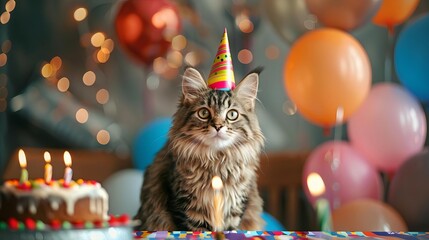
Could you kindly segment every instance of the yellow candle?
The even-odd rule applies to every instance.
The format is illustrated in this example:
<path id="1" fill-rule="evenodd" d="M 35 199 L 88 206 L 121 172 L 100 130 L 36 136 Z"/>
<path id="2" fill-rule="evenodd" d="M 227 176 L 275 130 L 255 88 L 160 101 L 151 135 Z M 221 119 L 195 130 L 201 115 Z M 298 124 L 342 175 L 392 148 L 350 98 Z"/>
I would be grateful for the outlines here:
<path id="1" fill-rule="evenodd" d="M 24 183 L 24 182 L 28 181 L 28 172 L 26 168 L 27 167 L 27 163 L 25 154 L 23 150 L 21 148 L 19 151 L 19 162 L 21 169 L 20 183 Z"/>
<path id="2" fill-rule="evenodd" d="M 223 231 L 223 209 L 224 201 L 222 192 L 223 184 L 223 183 L 220 177 L 216 176 L 214 176 L 212 180 L 212 187 L 214 191 L 213 207 L 214 213 L 212 214 L 214 231 Z"/>
<path id="3" fill-rule="evenodd" d="M 64 174 L 64 183 L 65 185 L 69 185 L 72 179 L 72 167 L 71 169 L 72 162 L 70 153 L 67 151 L 65 151 L 64 154 L 64 162 L 66 166 Z"/>
<path id="4" fill-rule="evenodd" d="M 307 178 L 307 184 L 309 191 L 312 196 L 317 197 L 315 204 L 315 208 L 317 216 L 318 225 L 322 231 L 332 231 L 332 224 L 330 206 L 329 202 L 326 198 L 320 197 L 326 192 L 324 181 L 318 173 L 310 173 Z"/>
<path id="5" fill-rule="evenodd" d="M 44 178 L 46 183 L 50 183 L 52 179 L 52 165 L 50 164 L 51 160 L 51 156 L 49 152 L 45 151 L 44 154 L 44 158 L 46 163 L 45 166 Z"/>

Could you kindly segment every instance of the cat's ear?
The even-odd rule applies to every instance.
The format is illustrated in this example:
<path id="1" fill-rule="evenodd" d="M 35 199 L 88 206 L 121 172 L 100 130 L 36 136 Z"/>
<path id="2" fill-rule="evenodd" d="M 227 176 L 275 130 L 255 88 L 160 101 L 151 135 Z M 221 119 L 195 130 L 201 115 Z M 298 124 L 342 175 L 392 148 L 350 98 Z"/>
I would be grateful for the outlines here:
<path id="1" fill-rule="evenodd" d="M 197 98 L 200 93 L 201 92 L 207 89 L 207 85 L 203 78 L 198 70 L 194 69 L 195 68 L 188 67 L 185 71 L 183 76 L 182 83 L 182 91 L 184 98 L 185 101 L 192 101 L 196 98 Z"/>
<path id="2" fill-rule="evenodd" d="M 259 74 L 255 72 L 249 74 L 242 80 L 240 82 L 234 90 L 239 99 L 241 99 L 244 101 L 245 107 L 248 111 L 254 108 L 255 104 L 255 100 L 257 96 L 258 87 L 259 81 Z"/>

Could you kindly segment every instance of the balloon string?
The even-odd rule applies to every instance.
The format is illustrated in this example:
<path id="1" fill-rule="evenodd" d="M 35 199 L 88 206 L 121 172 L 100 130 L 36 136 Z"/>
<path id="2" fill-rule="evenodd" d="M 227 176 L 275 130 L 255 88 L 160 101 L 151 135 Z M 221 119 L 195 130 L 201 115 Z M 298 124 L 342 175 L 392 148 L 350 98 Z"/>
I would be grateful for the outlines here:
<path id="1" fill-rule="evenodd" d="M 335 145 L 333 152 L 333 159 L 331 167 L 334 172 L 338 167 L 339 166 L 340 152 L 338 145 L 341 140 L 342 128 L 342 124 L 344 115 L 344 111 L 342 106 L 340 106 L 337 108 L 336 115 L 336 124 L 334 130 L 334 139 Z"/>
<path id="2" fill-rule="evenodd" d="M 334 128 L 334 147 L 332 155 L 331 169 L 335 176 L 335 174 L 340 164 L 340 152 L 339 145 L 341 140 L 342 130 L 342 124 L 344 116 L 344 110 L 342 106 L 338 106 L 336 113 L 336 124 Z M 338 196 L 339 191 L 341 191 L 340 187 L 341 187 L 337 181 L 334 181 L 332 188 L 333 192 L 333 208 L 337 207 L 341 204 L 340 199 Z"/>
<path id="3" fill-rule="evenodd" d="M 394 33 L 393 31 L 389 31 L 387 37 L 387 41 L 388 41 L 386 53 L 385 62 L 385 82 L 389 82 L 393 81 L 394 74 L 393 73 L 394 69 L 393 62 L 394 42 Z"/>
<path id="4" fill-rule="evenodd" d="M 153 116 L 153 105 L 151 97 L 151 92 L 148 87 L 148 86 L 149 71 L 150 67 L 143 67 L 143 82 L 142 95 L 141 100 L 142 98 L 143 114 L 143 118 L 144 122 L 147 122 L 151 120 Z"/>

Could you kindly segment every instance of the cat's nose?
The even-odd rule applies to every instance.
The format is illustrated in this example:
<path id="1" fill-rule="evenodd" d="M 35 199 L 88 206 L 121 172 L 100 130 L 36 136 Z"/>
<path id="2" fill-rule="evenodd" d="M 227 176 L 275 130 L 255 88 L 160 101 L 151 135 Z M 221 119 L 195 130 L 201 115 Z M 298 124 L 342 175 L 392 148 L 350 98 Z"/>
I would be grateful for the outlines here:
<path id="1" fill-rule="evenodd" d="M 215 124 L 214 127 L 218 132 L 219 132 L 219 131 L 222 127 L 222 125 L 220 124 Z"/>

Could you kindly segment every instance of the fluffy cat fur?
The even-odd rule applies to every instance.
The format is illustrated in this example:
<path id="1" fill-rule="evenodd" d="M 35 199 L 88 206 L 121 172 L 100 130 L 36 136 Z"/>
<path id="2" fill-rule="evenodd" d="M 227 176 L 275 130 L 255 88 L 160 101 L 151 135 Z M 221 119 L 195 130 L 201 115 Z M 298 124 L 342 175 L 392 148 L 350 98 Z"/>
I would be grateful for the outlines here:
<path id="1" fill-rule="evenodd" d="M 211 185 L 211 181 L 214 176 L 220 176 L 223 182 L 223 229 L 262 230 L 264 222 L 261 217 L 263 203 L 257 188 L 257 170 L 259 166 L 259 157 L 264 141 L 255 112 L 255 102 L 258 88 L 259 74 L 255 72 L 247 75 L 237 86 L 234 90 L 228 91 L 213 90 L 209 88 L 200 73 L 195 68 L 186 68 L 182 83 L 182 92 L 177 111 L 174 116 L 167 143 L 157 155 L 153 163 L 145 172 L 143 184 L 141 191 L 141 205 L 135 218 L 141 221 L 141 225 L 136 230 L 169 230 L 210 231 L 214 230 L 213 202 L 214 192 Z"/>

